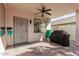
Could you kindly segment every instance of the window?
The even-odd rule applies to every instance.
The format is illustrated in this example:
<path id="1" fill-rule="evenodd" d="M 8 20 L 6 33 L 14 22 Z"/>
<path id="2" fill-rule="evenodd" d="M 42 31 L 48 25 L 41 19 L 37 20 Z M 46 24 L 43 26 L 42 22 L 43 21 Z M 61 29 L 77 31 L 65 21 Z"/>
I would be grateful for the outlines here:
<path id="1" fill-rule="evenodd" d="M 45 32 L 47 28 L 47 21 L 45 19 L 41 19 L 35 18 L 34 21 L 34 32 L 37 33 Z"/>

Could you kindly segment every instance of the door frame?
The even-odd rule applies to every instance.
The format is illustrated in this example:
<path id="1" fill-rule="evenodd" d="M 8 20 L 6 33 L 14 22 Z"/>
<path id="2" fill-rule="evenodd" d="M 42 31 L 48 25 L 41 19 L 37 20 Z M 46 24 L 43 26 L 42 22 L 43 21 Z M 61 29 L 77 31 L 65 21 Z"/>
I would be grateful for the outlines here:
<path id="1" fill-rule="evenodd" d="M 13 16 L 13 45 L 18 45 L 16 44 L 15 43 L 15 18 L 19 18 L 26 19 L 27 21 L 27 40 L 28 42 L 28 19 L 26 18 L 15 16 Z M 22 43 L 18 43 L 21 44 L 22 44 Z M 22 42 L 24 43 L 26 42 Z"/>

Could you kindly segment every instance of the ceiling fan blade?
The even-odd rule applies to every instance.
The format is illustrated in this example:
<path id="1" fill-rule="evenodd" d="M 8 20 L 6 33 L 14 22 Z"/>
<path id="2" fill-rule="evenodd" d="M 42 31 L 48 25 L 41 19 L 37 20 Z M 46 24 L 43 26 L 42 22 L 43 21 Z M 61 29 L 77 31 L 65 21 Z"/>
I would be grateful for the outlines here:
<path id="1" fill-rule="evenodd" d="M 42 18 L 44 15 L 44 11 L 42 14 Z"/>
<path id="2" fill-rule="evenodd" d="M 37 9 L 37 10 L 42 11 L 41 9 Z"/>
<path id="3" fill-rule="evenodd" d="M 51 15 L 51 13 L 45 12 L 46 14 Z"/>
<path id="4" fill-rule="evenodd" d="M 36 15 L 42 13 L 40 12 L 36 13 L 34 14 Z"/>
<path id="5" fill-rule="evenodd" d="M 46 9 L 48 10 L 44 10 L 47 11 L 51 11 L 53 9 Z"/>

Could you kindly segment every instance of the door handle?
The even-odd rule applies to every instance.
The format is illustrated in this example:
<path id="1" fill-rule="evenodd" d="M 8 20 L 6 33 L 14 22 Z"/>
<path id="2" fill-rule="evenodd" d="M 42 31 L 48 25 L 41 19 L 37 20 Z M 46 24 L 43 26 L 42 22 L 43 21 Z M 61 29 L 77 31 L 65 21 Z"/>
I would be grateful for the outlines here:
<path id="1" fill-rule="evenodd" d="M 27 32 L 27 30 L 24 31 Z"/>

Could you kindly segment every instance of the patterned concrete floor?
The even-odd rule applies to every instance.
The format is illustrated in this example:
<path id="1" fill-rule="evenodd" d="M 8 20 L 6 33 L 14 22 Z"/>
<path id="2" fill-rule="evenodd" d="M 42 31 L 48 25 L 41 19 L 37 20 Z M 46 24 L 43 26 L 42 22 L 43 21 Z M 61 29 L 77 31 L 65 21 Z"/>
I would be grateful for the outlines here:
<path id="1" fill-rule="evenodd" d="M 15 46 L 17 47 L 10 48 L 6 50 L 4 56 L 79 56 L 79 47 L 65 47 L 58 45 L 54 43 L 43 42 L 39 42 L 37 43 L 30 44 L 26 44 L 19 46 Z"/>

